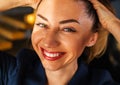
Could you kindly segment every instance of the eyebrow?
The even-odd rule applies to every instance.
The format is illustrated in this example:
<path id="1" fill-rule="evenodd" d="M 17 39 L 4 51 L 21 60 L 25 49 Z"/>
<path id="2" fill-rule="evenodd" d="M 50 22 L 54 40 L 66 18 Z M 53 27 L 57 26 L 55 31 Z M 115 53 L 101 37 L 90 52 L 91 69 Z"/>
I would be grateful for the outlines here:
<path id="1" fill-rule="evenodd" d="M 38 16 L 44 20 L 47 21 L 49 20 L 43 16 L 39 14 L 36 16 Z"/>
<path id="2" fill-rule="evenodd" d="M 74 19 L 70 19 L 66 20 L 63 20 L 59 22 L 60 24 L 71 23 L 75 22 L 76 23 L 80 24 L 80 22 Z M 49 20 L 43 16 L 39 14 L 36 16 L 38 16 L 44 20 L 47 21 Z"/>
<path id="3" fill-rule="evenodd" d="M 70 19 L 66 20 L 60 21 L 60 24 L 70 23 L 74 22 L 80 24 L 77 20 L 73 19 Z"/>

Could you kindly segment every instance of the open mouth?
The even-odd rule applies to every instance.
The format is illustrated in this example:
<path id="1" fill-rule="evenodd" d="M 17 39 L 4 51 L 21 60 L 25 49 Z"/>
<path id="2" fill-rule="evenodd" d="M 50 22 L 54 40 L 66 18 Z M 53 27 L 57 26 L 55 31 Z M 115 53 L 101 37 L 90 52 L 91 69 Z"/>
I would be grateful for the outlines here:
<path id="1" fill-rule="evenodd" d="M 62 58 L 65 53 L 66 52 L 50 52 L 42 48 L 41 49 L 42 53 L 45 59 L 52 61 L 58 60 L 58 59 Z"/>

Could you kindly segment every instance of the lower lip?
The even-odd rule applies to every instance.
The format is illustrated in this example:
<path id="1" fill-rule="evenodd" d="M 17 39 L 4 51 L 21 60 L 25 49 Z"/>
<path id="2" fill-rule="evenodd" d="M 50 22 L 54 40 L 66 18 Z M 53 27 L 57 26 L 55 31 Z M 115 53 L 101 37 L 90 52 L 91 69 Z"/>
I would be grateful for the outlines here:
<path id="1" fill-rule="evenodd" d="M 40 49 L 42 50 L 42 53 L 45 59 L 51 61 L 59 60 L 59 59 L 63 57 L 64 54 L 59 55 L 61 56 L 55 57 L 50 57 L 45 55 L 43 51 L 44 51 L 44 49 Z"/>

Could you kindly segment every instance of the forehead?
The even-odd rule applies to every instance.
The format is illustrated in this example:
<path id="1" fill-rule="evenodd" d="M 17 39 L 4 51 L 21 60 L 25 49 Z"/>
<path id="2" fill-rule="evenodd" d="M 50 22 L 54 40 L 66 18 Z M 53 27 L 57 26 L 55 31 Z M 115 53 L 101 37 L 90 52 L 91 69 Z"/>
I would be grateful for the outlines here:
<path id="1" fill-rule="evenodd" d="M 90 21 L 92 21 L 90 17 L 88 15 L 86 11 L 86 7 L 85 2 L 78 0 L 42 0 L 42 1 L 38 8 L 37 14 L 40 14 L 47 18 L 47 19 L 52 21 L 52 23 L 58 22 L 64 20 L 69 19 L 73 18 L 71 19 L 75 19 L 79 21 L 80 21 L 80 22 L 83 26 L 87 23 L 89 23 L 91 26 L 93 22 Z"/>
<path id="2" fill-rule="evenodd" d="M 73 0 L 43 0 L 40 5 L 38 9 L 38 13 L 41 13 L 45 15 L 46 13 L 48 17 L 48 13 L 50 15 L 56 15 L 60 17 L 61 16 L 62 17 L 63 16 L 72 17 L 70 16 L 75 17 L 77 18 L 80 14 L 82 16 L 86 16 L 87 15 L 85 11 L 86 11 L 85 3 L 81 1 Z"/>

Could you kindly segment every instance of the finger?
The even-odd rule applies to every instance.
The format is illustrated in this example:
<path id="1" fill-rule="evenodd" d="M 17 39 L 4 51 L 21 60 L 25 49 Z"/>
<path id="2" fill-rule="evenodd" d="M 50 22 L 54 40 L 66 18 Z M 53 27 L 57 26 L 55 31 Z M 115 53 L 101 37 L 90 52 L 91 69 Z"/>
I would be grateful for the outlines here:
<path id="1" fill-rule="evenodd" d="M 89 0 L 93 5 L 95 9 L 99 9 L 100 8 L 105 9 L 106 8 L 102 3 L 97 0 Z"/>
<path id="2" fill-rule="evenodd" d="M 112 20 L 116 18 L 115 17 L 111 11 L 100 2 L 97 0 L 89 0 L 93 5 L 98 15 L 100 21 L 103 26 L 103 27 L 107 28 L 108 27 L 108 23 L 111 23 Z M 107 24 L 106 25 L 106 23 L 107 23 Z"/>
<path id="3" fill-rule="evenodd" d="M 29 0 L 29 7 L 30 6 L 34 9 L 35 9 L 39 6 L 37 5 L 43 0 Z M 27 0 L 27 1 L 28 1 L 28 0 Z"/>
<path id="4" fill-rule="evenodd" d="M 26 4 L 31 5 L 32 4 L 34 4 L 40 1 L 38 0 L 25 0 Z"/>
<path id="5" fill-rule="evenodd" d="M 97 0 L 89 0 L 93 5 L 98 14 L 104 13 L 102 14 L 107 13 L 111 13 L 111 11 L 100 2 Z"/>

